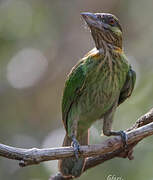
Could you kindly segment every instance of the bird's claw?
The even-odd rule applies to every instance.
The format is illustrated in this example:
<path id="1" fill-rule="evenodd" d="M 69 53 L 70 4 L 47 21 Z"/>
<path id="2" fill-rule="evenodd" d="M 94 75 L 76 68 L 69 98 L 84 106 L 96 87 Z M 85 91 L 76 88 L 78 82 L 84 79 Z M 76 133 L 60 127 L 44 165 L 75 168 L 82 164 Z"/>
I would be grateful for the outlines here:
<path id="1" fill-rule="evenodd" d="M 72 139 L 72 148 L 73 146 L 75 156 L 78 161 L 79 158 L 79 154 L 80 146 L 78 142 L 74 136 Z"/>
<path id="2" fill-rule="evenodd" d="M 121 130 L 121 131 L 118 132 L 121 137 L 123 144 L 123 148 L 126 149 L 128 148 L 128 146 L 127 142 L 128 138 L 126 132 L 125 132 Z"/>

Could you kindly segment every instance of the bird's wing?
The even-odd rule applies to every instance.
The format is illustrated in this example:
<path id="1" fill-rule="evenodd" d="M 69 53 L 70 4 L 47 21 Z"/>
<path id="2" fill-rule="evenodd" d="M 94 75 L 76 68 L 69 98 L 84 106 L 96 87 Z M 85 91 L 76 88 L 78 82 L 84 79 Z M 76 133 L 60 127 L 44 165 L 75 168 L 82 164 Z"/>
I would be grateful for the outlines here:
<path id="1" fill-rule="evenodd" d="M 121 92 L 119 98 L 118 105 L 120 105 L 122 103 L 131 95 L 134 88 L 135 83 L 136 79 L 136 75 L 135 71 L 132 70 L 130 66 L 129 72 L 127 74 L 126 81 L 122 89 L 121 88 Z"/>
<path id="2" fill-rule="evenodd" d="M 68 76 L 68 79 L 66 81 L 63 95 L 62 104 L 62 116 L 65 128 L 67 129 L 67 117 L 70 109 L 74 101 L 76 101 L 76 100 L 81 93 L 81 91 L 83 87 L 85 80 L 85 69 L 84 71 L 83 61 L 80 61 L 72 70 Z"/>

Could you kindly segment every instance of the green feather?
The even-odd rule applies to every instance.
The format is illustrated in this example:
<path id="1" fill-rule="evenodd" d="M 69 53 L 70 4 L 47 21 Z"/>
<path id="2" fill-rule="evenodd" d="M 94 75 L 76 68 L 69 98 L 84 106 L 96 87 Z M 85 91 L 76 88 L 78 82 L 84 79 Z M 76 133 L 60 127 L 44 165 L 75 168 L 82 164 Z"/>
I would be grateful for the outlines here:
<path id="1" fill-rule="evenodd" d="M 134 88 L 135 83 L 136 79 L 136 75 L 135 70 L 134 72 L 131 68 L 131 66 L 127 74 L 126 80 L 120 94 L 118 105 L 119 105 L 125 101 L 128 97 L 130 97 Z"/>
<path id="2" fill-rule="evenodd" d="M 71 107 L 74 102 L 78 97 L 80 93 L 80 89 L 82 88 L 84 82 L 85 76 L 85 74 L 83 68 L 83 61 L 80 61 L 71 71 L 66 81 L 63 95 L 62 104 L 62 116 L 65 127 L 67 130 L 67 117 Z"/>
<path id="3" fill-rule="evenodd" d="M 79 136 L 84 132 L 91 126 L 93 122 L 102 117 L 111 107 L 115 101 L 118 101 L 119 96 L 122 97 L 123 95 L 120 96 L 121 89 L 122 89 L 126 81 L 130 67 L 123 52 L 122 53 L 115 51 L 111 54 L 111 59 L 107 59 L 110 57 L 105 57 L 103 53 L 99 53 L 99 51 L 95 50 L 90 53 L 81 60 L 72 70 L 68 76 L 65 86 L 63 95 L 62 106 L 62 113 L 64 124 L 69 136 L 73 133 L 71 132 L 74 122 L 77 121 L 78 125 L 77 131 Z M 112 67 L 110 67 L 110 61 L 111 61 Z"/>

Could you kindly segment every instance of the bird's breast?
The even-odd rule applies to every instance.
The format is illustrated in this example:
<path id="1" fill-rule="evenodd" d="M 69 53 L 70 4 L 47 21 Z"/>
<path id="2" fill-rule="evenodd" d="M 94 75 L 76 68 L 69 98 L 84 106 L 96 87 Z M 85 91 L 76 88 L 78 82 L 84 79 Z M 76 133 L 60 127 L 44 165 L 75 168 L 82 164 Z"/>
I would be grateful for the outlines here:
<path id="1" fill-rule="evenodd" d="M 96 68 L 91 72 L 90 73 L 86 80 L 85 88 L 84 89 L 80 98 L 78 102 L 81 104 L 80 107 L 82 114 L 93 119 L 98 119 L 106 112 L 111 108 L 114 102 L 118 99 L 120 92 L 122 86 L 125 81 L 126 73 L 122 68 L 115 64 L 112 65 L 112 71 L 110 71 L 110 69 L 109 64 L 107 64 L 100 70 L 98 72 Z"/>

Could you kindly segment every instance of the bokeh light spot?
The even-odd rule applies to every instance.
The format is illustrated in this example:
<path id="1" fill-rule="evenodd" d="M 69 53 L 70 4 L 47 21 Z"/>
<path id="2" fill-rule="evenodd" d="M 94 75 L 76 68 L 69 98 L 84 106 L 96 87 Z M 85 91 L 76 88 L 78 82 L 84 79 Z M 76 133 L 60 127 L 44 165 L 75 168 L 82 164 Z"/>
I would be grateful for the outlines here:
<path id="1" fill-rule="evenodd" d="M 48 67 L 48 62 L 44 55 L 38 50 L 37 49 L 33 49 L 27 48 L 28 49 L 24 49 L 17 53 L 10 61 L 7 66 L 7 79 L 11 86 L 15 88 L 27 88 L 35 85 L 42 79 L 46 72 Z"/>

